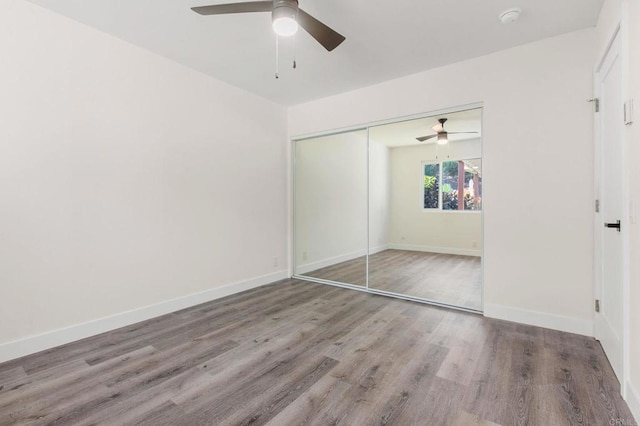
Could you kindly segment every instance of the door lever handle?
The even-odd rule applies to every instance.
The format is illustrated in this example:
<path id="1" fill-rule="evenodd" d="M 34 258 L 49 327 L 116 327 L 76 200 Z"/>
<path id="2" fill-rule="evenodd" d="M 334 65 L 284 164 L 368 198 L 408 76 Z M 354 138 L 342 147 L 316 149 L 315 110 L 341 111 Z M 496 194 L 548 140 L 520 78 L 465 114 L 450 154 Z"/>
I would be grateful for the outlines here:
<path id="1" fill-rule="evenodd" d="M 619 220 L 618 219 L 616 223 L 604 223 L 604 227 L 607 228 L 613 228 L 617 229 L 618 232 L 621 232 L 621 221 Z"/>

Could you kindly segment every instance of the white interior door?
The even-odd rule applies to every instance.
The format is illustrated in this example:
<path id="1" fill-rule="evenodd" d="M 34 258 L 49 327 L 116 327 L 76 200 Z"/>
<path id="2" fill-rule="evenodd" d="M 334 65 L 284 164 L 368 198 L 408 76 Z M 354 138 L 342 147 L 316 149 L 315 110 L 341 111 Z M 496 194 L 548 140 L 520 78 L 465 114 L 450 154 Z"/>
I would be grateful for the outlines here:
<path id="1" fill-rule="evenodd" d="M 599 310 L 595 319 L 595 336 L 601 343 L 618 378 L 622 383 L 623 375 L 623 238 L 624 227 L 628 225 L 623 219 L 623 176 L 624 171 L 623 152 L 622 69 L 621 65 L 619 36 L 616 36 L 604 59 L 596 75 L 596 91 L 599 101 L 599 112 L 596 116 L 597 123 L 596 150 L 596 173 L 599 183 L 600 211 L 596 215 L 596 296 L 599 301 Z"/>

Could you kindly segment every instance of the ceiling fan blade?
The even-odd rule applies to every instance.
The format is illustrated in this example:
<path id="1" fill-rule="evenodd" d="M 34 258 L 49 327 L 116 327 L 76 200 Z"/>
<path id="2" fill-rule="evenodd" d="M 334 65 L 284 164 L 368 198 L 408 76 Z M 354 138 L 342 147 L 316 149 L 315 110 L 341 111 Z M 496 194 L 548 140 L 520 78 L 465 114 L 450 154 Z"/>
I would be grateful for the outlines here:
<path id="1" fill-rule="evenodd" d="M 256 2 L 248 2 L 234 3 L 215 5 L 195 7 L 192 8 L 193 11 L 202 15 L 209 15 L 228 14 L 239 13 L 262 12 L 270 12 L 273 8 L 273 1 L 258 1 Z"/>
<path id="2" fill-rule="evenodd" d="M 298 24 L 306 31 L 328 51 L 332 51 L 345 40 L 345 37 L 335 31 L 299 8 L 298 11 Z"/>
<path id="3" fill-rule="evenodd" d="M 425 136 L 416 138 L 418 141 L 423 142 L 430 139 L 435 138 L 439 135 L 431 135 L 429 136 Z"/>
<path id="4" fill-rule="evenodd" d="M 449 134 L 477 134 L 480 132 L 446 132 Z"/>
<path id="5" fill-rule="evenodd" d="M 442 124 L 438 124 L 434 126 L 433 125 L 432 129 L 434 132 L 438 132 L 439 133 L 444 131 L 444 128 Z"/>

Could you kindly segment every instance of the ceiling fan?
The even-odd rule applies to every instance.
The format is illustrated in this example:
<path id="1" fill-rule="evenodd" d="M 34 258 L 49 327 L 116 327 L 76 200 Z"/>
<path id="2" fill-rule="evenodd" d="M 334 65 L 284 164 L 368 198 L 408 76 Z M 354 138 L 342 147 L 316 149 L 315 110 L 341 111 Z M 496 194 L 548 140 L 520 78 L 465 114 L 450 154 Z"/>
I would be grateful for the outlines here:
<path id="1" fill-rule="evenodd" d="M 298 0 L 271 0 L 269 1 L 256 1 L 193 7 L 192 10 L 202 15 L 211 15 L 258 12 L 271 12 L 272 16 L 272 25 L 275 33 L 280 36 L 291 36 L 295 34 L 300 26 L 306 31 L 328 51 L 332 51 L 346 39 L 340 34 L 299 8 L 298 4 Z"/>
<path id="2" fill-rule="evenodd" d="M 479 132 L 447 132 L 444 128 L 445 122 L 449 119 L 445 118 L 441 118 L 438 120 L 439 124 L 431 128 L 437 134 L 426 136 L 416 138 L 419 142 L 423 142 L 433 138 L 437 138 L 437 144 L 443 145 L 448 143 L 448 134 L 476 134 Z"/>

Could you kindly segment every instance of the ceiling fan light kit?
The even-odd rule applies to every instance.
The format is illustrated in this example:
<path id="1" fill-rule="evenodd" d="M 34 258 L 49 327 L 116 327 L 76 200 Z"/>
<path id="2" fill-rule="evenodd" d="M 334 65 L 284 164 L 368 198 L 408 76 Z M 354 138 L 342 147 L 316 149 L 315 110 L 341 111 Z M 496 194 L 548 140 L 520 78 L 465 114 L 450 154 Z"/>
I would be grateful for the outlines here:
<path id="1" fill-rule="evenodd" d="M 298 28 L 297 18 L 298 6 L 297 2 L 289 0 L 278 0 L 274 2 L 272 14 L 272 26 L 275 33 L 279 36 L 288 37 L 292 36 L 297 32 Z"/>

